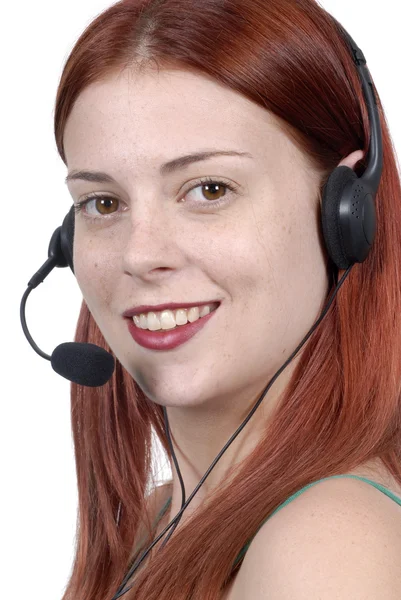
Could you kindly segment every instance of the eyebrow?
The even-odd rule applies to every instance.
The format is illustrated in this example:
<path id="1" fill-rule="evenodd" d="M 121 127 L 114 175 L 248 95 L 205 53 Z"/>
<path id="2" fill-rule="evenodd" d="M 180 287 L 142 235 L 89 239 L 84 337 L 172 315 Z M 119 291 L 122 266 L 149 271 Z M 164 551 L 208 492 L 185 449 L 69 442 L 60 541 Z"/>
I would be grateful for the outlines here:
<path id="1" fill-rule="evenodd" d="M 249 152 L 227 151 L 210 151 L 208 152 L 200 152 L 182 156 L 162 164 L 159 171 L 162 176 L 165 176 L 178 170 L 183 169 L 196 162 L 204 161 L 216 156 L 244 156 L 250 158 L 254 158 Z M 67 175 L 65 181 L 66 185 L 69 181 L 80 180 L 99 183 L 117 183 L 116 180 L 105 172 L 95 171 L 82 170 L 78 171 L 73 171 Z"/>

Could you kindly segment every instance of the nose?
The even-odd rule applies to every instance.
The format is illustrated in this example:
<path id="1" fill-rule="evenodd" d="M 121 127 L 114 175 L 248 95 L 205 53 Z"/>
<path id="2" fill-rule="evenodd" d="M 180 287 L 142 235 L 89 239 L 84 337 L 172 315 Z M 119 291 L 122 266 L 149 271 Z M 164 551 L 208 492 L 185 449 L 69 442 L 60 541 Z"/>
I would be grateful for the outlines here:
<path id="1" fill-rule="evenodd" d="M 139 211 L 132 209 L 132 218 L 126 221 L 127 225 L 126 234 L 122 243 L 122 261 L 124 272 L 134 277 L 142 279 L 154 277 L 156 273 L 163 273 L 167 270 L 178 269 L 182 261 L 182 255 L 179 244 L 180 237 L 177 224 L 173 224 L 174 218 L 173 211 L 162 210 L 159 203 L 154 202 L 144 207 L 143 204 Z"/>

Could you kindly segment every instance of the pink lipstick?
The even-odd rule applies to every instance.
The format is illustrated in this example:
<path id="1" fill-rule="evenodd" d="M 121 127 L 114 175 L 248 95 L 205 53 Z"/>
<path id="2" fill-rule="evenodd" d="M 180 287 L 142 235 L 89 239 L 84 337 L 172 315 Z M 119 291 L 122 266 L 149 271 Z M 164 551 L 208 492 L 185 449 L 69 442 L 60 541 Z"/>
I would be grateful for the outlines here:
<path id="1" fill-rule="evenodd" d="M 219 309 L 215 309 L 207 315 L 198 319 L 192 323 L 188 322 L 186 325 L 182 325 L 170 330 L 164 330 L 152 331 L 145 329 L 141 329 L 136 326 L 132 318 L 126 318 L 129 330 L 134 340 L 143 347 L 153 350 L 168 350 L 173 349 L 185 343 L 190 339 L 206 325 L 217 311 Z"/>

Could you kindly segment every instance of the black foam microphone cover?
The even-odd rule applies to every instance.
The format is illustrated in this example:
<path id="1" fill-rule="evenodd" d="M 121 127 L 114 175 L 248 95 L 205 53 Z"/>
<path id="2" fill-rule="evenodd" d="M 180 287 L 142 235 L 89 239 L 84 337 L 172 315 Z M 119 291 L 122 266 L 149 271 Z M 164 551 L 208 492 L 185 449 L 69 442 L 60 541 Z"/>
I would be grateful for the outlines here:
<path id="1" fill-rule="evenodd" d="M 98 346 L 90 343 L 66 342 L 56 347 L 51 356 L 51 364 L 53 368 L 58 374 L 71 381 L 80 385 L 92 387 L 96 387 L 104 385 L 111 377 L 114 371 L 115 365 L 114 357 L 109 352 Z"/>

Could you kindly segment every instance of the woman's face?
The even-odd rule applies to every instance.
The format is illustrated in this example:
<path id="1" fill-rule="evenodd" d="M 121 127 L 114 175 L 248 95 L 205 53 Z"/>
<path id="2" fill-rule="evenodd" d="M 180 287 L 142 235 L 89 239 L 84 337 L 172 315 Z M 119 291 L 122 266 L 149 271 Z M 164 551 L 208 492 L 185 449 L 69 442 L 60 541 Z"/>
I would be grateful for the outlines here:
<path id="1" fill-rule="evenodd" d="M 239 407 L 259 393 L 302 340 L 319 315 L 328 289 L 326 257 L 320 237 L 318 189 L 320 178 L 309 167 L 303 154 L 279 127 L 277 119 L 267 111 L 211 79 L 185 71 L 166 70 L 137 74 L 126 72 L 85 88 L 75 104 L 66 126 L 64 140 L 69 172 L 93 171 L 106 173 L 114 181 L 102 183 L 78 179 L 67 182 L 75 203 L 94 192 L 112 197 L 107 206 L 93 199 L 75 218 L 74 264 L 77 281 L 91 313 L 115 355 L 151 400 L 167 406 L 219 409 L 237 403 Z M 124 312 L 139 305 L 202 303 L 213 299 L 222 302 L 212 318 L 193 338 L 173 349 L 161 351 L 141 347 L 130 334 Z M 224 150 L 245 153 L 241 156 L 217 156 L 172 170 L 159 171 L 164 162 L 195 153 Z M 205 188 L 204 178 L 220 182 L 221 187 Z M 221 182 L 235 187 L 235 192 L 221 186 Z"/>

